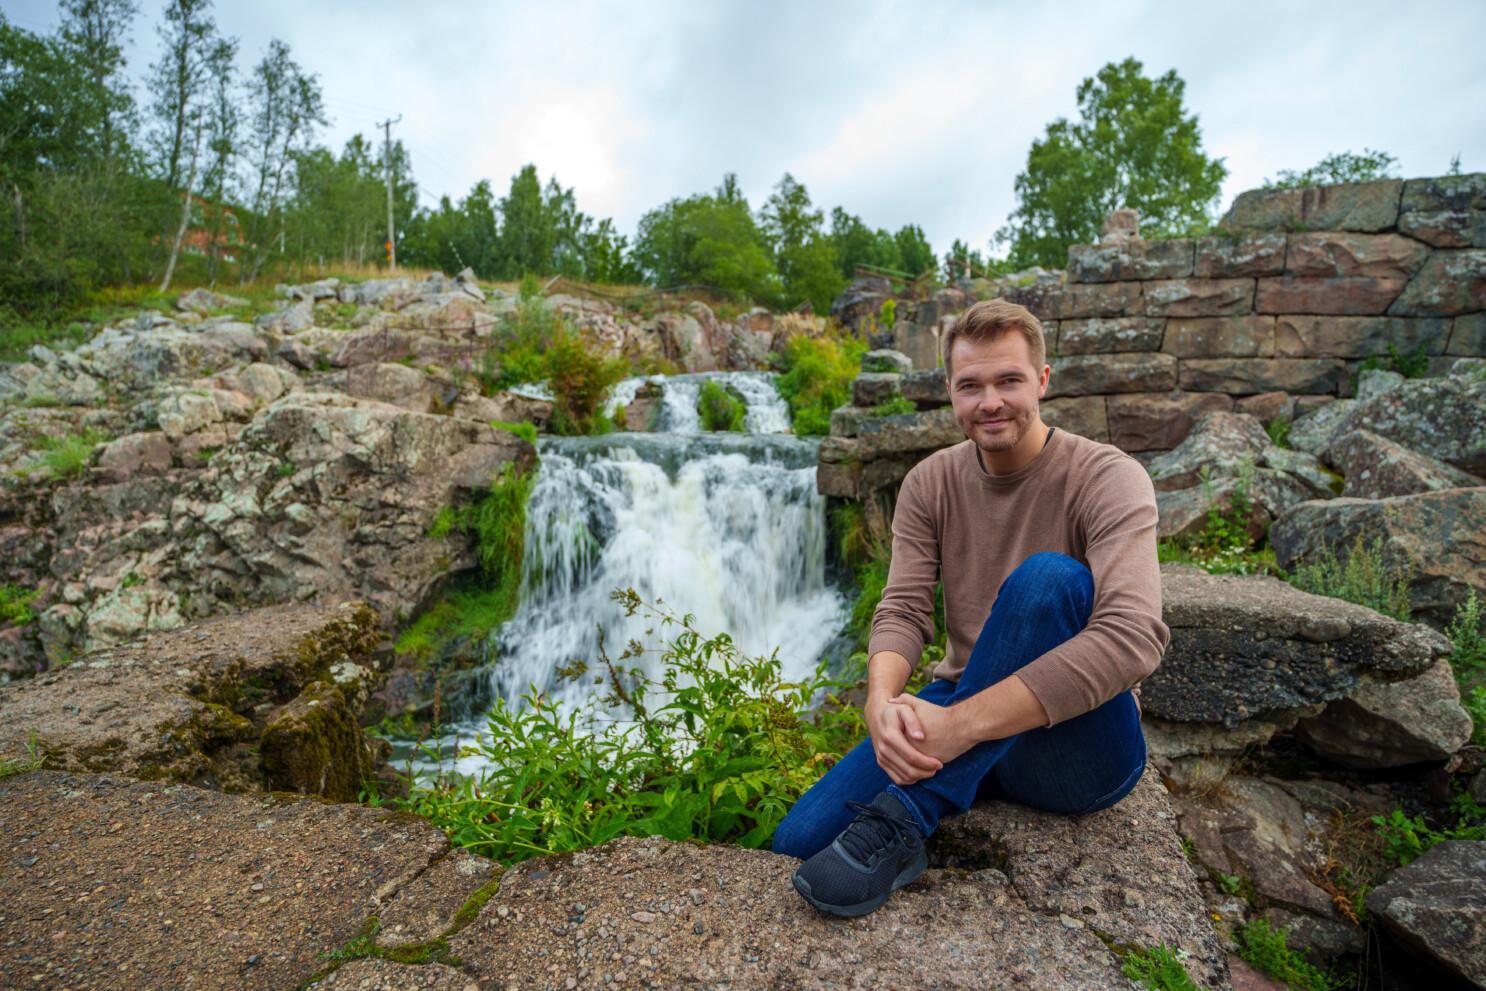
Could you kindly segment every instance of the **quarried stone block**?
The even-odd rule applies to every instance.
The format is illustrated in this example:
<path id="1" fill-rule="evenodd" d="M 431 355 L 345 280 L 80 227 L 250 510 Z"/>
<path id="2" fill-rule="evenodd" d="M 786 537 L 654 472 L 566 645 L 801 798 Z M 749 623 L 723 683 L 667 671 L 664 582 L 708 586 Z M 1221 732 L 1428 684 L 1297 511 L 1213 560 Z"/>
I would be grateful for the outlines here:
<path id="1" fill-rule="evenodd" d="M 1075 245 L 1070 247 L 1067 270 L 1069 281 L 1075 283 L 1101 283 L 1152 279 L 1183 278 L 1191 275 L 1193 267 L 1193 242 L 1189 239 L 1155 240 L 1149 241 L 1133 238 L 1092 245 Z"/>
<path id="2" fill-rule="evenodd" d="M 1308 230 L 1376 232 L 1393 228 L 1397 220 L 1403 185 L 1403 180 L 1376 181 L 1301 188 L 1251 190 L 1240 194 L 1219 225 L 1231 230 L 1297 231 Z"/>
<path id="3" fill-rule="evenodd" d="M 1072 396 L 1043 401 L 1039 406 L 1042 420 L 1047 424 L 1102 443 L 1110 443 L 1110 433 L 1106 410 L 1105 396 Z"/>
<path id="4" fill-rule="evenodd" d="M 853 403 L 859 407 L 873 407 L 897 398 L 901 396 L 900 386 L 901 376 L 897 374 L 880 372 L 863 372 L 853 382 Z"/>
<path id="5" fill-rule="evenodd" d="M 1384 313 L 1404 289 L 1406 282 L 1404 278 L 1285 276 L 1259 279 L 1255 309 L 1260 313 L 1285 314 L 1371 315 Z"/>
<path id="6" fill-rule="evenodd" d="M 1319 276 L 1338 277 L 1363 276 L 1384 279 L 1408 279 L 1416 273 L 1430 252 L 1428 247 L 1413 239 L 1396 234 L 1380 234 L 1376 235 L 1342 232 L 1300 233 L 1289 235 L 1285 274 L 1301 276 Z"/>
<path id="7" fill-rule="evenodd" d="M 1064 286 L 1055 294 L 1048 294 L 1045 301 L 1048 312 L 1032 311 L 1042 319 L 1073 319 L 1095 317 L 1139 316 L 1142 312 L 1142 284 L 1137 281 L 1093 284 L 1071 284 Z"/>
<path id="8" fill-rule="evenodd" d="M 1400 214 L 1398 225 L 1399 232 L 1439 248 L 1486 247 L 1486 210 L 1456 210 L 1452 211 L 1408 212 Z"/>
<path id="9" fill-rule="evenodd" d="M 1486 173 L 1479 172 L 1470 174 L 1406 180 L 1401 202 L 1401 211 L 1440 211 L 1486 209 Z"/>
<path id="10" fill-rule="evenodd" d="M 1234 395 L 1244 395 L 1275 391 L 1294 393 L 1334 393 L 1345 374 L 1345 365 L 1340 360 L 1325 358 L 1218 358 L 1214 359 L 1186 359 L 1181 362 L 1179 381 L 1183 391 L 1222 392 Z"/>
<path id="11" fill-rule="evenodd" d="M 1453 356 L 1486 356 L 1486 313 L 1478 313 L 1455 317 L 1453 321 L 1453 328 L 1450 335 L 1446 353 Z"/>
<path id="12" fill-rule="evenodd" d="M 1275 352 L 1275 322 L 1272 316 L 1239 316 L 1208 318 L 1184 318 L 1168 320 L 1161 350 L 1182 357 L 1250 356 L 1272 356 Z"/>
<path id="13" fill-rule="evenodd" d="M 1276 354 L 1281 357 L 1329 357 L 1356 358 L 1388 354 L 1390 343 L 1401 353 L 1411 353 L 1423 348 L 1426 353 L 1433 355 L 1444 353 L 1450 330 L 1450 321 L 1445 319 L 1388 317 L 1280 316 L 1276 324 Z"/>
<path id="14" fill-rule="evenodd" d="M 1465 249 L 1435 251 L 1387 312 L 1401 316 L 1444 316 L 1486 310 L 1486 250 Z"/>
<path id="15" fill-rule="evenodd" d="M 915 371 L 903 376 L 900 382 L 901 394 L 922 408 L 949 405 L 949 400 L 945 370 L 941 368 L 934 368 Z"/>
<path id="16" fill-rule="evenodd" d="M 1234 406 L 1235 411 L 1253 416 L 1265 423 L 1276 420 L 1290 421 L 1294 419 L 1296 404 L 1294 398 L 1282 391 L 1275 391 L 1246 397 L 1237 401 Z"/>
<path id="17" fill-rule="evenodd" d="M 1146 315 L 1160 317 L 1203 317 L 1244 315 L 1253 311 L 1254 279 L 1179 279 L 1147 282 L 1144 289 L 1144 308 Z"/>
<path id="18" fill-rule="evenodd" d="M 1287 238 L 1284 233 L 1263 233 L 1236 237 L 1219 235 L 1201 238 L 1196 240 L 1193 275 L 1204 278 L 1229 278 L 1279 275 L 1284 272 Z"/>
<path id="19" fill-rule="evenodd" d="M 1051 362 L 1052 370 L 1047 398 L 1131 392 L 1165 391 L 1175 388 L 1177 379 L 1177 358 L 1168 354 L 1135 352 L 1103 355 L 1077 355 L 1059 358 Z"/>
<path id="20" fill-rule="evenodd" d="M 1108 396 L 1107 402 L 1110 442 L 1126 452 L 1172 449 L 1188 436 L 1195 420 L 1206 413 L 1231 411 L 1233 404 L 1232 397 L 1219 393 L 1195 393 L 1171 391 L 1155 393 L 1138 393 Z"/>
<path id="21" fill-rule="evenodd" d="M 1061 321 L 1056 352 L 1062 355 L 1160 350 L 1164 325 L 1161 320 L 1143 317 L 1121 317 L 1117 318 L 1095 318 Z"/>

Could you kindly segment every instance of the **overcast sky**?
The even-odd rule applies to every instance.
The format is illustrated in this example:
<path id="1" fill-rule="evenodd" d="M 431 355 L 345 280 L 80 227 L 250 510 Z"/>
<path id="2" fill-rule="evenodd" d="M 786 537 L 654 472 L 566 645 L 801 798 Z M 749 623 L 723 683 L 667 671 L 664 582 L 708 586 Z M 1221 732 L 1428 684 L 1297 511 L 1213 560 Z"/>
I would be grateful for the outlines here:
<path id="1" fill-rule="evenodd" d="M 499 194 L 524 162 L 574 188 L 579 208 L 632 232 L 642 213 L 670 198 L 712 189 L 732 170 L 756 207 L 786 170 L 806 185 L 819 207 L 844 206 L 875 227 L 920 223 L 940 254 L 956 236 L 982 248 L 1015 205 L 1013 182 L 1033 141 L 1053 118 L 1076 116 L 1075 87 L 1106 63 L 1134 55 L 1153 77 L 1174 68 L 1187 83 L 1186 107 L 1198 114 L 1205 150 L 1227 162 L 1223 203 L 1283 168 L 1306 168 L 1331 151 L 1377 148 L 1393 153 L 1401 176 L 1442 175 L 1457 153 L 1466 171 L 1486 171 L 1486 2 L 1177 2 L 1017 3 L 968 2 L 858 3 L 673 0 L 525 3 L 374 0 L 242 0 L 216 5 L 219 27 L 241 40 L 240 67 L 248 70 L 275 36 L 286 41 L 301 64 L 320 76 L 332 124 L 322 138 L 334 147 L 386 117 L 403 117 L 393 133 L 407 144 L 425 205 L 443 194 L 462 195 L 480 178 L 491 178 Z M 160 0 L 142 0 L 130 51 L 136 77 L 157 57 Z M 46 32 L 57 23 L 56 4 L 43 0 L 0 0 L 0 9 L 19 26 Z"/>

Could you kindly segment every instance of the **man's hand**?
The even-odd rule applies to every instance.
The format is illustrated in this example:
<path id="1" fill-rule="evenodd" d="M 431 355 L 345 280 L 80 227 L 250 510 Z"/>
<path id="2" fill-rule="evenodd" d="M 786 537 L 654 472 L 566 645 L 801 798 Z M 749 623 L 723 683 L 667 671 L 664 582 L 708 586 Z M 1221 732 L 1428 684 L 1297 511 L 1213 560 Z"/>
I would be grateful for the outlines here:
<path id="1" fill-rule="evenodd" d="M 870 698 L 865 706 L 864 715 L 873 744 L 877 762 L 895 784 L 903 786 L 931 777 L 944 765 L 937 757 L 927 755 L 919 749 L 925 737 L 925 731 L 914 708 L 899 701 L 907 696 L 901 695 L 891 701 L 883 701 Z"/>
<path id="2" fill-rule="evenodd" d="M 921 728 L 923 736 L 916 738 L 918 749 L 924 754 L 946 764 L 962 754 L 978 741 L 967 729 L 962 719 L 958 718 L 963 712 L 950 707 L 941 706 L 905 692 L 891 699 L 886 704 L 907 707 L 912 713 L 915 724 Z"/>

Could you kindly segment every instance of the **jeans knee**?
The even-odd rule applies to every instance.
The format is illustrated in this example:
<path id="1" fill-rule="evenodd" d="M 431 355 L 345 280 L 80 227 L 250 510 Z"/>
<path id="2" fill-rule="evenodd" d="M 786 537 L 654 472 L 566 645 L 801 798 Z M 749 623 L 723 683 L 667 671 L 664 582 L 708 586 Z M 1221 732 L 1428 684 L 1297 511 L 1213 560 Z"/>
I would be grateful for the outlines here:
<path id="1" fill-rule="evenodd" d="M 771 848 L 774 853 L 797 858 L 803 860 L 812 856 L 815 851 L 806 849 L 808 838 L 799 824 L 799 817 L 786 816 L 776 827 L 771 842 Z"/>
<path id="2" fill-rule="evenodd" d="M 1039 602 L 1048 605 L 1071 604 L 1091 608 L 1094 590 L 1093 577 L 1088 567 L 1070 556 L 1055 552 L 1039 552 L 1023 560 L 1004 581 L 998 594 L 998 601 L 1003 597 L 1014 597 L 1027 606 Z"/>

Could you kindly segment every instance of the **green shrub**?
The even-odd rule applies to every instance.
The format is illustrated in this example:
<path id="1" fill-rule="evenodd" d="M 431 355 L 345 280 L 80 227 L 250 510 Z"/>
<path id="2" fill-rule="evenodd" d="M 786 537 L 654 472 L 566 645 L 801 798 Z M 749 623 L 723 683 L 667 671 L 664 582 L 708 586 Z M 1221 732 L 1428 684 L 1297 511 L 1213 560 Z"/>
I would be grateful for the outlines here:
<path id="1" fill-rule="evenodd" d="M 1289 436 L 1293 423 L 1290 419 L 1281 417 L 1268 421 L 1265 425 L 1266 430 L 1273 444 L 1282 448 L 1289 448 Z"/>
<path id="2" fill-rule="evenodd" d="M 1197 987 L 1183 965 L 1175 950 L 1163 944 L 1149 949 L 1134 949 L 1124 954 L 1121 965 L 1125 976 L 1154 991 L 1198 991 Z"/>
<path id="3" fill-rule="evenodd" d="M 529 443 L 535 445 L 537 441 L 537 430 L 535 425 L 529 422 L 490 421 L 490 425 L 494 428 L 509 432 L 525 440 Z"/>
<path id="4" fill-rule="evenodd" d="M 1429 356 L 1423 344 L 1407 354 L 1401 353 L 1394 342 L 1389 342 L 1387 346 L 1388 356 L 1372 356 L 1365 359 L 1357 369 L 1358 377 L 1364 371 L 1379 369 L 1395 372 L 1409 379 L 1420 378 L 1427 375 L 1429 367 Z"/>
<path id="5" fill-rule="evenodd" d="M 1486 746 L 1486 626 L 1483 622 L 1482 608 L 1474 589 L 1468 592 L 1467 599 L 1459 605 L 1447 630 L 1447 635 L 1453 644 L 1449 661 L 1460 690 L 1462 703 L 1473 720 L 1473 743 Z"/>
<path id="6" fill-rule="evenodd" d="M 1451 806 L 1456 819 L 1454 825 L 1436 829 L 1429 826 L 1422 815 L 1409 816 L 1401 809 L 1396 808 L 1387 816 L 1373 816 L 1370 821 L 1377 827 L 1385 842 L 1385 856 L 1400 866 L 1406 866 L 1437 844 L 1450 840 L 1486 841 L 1486 808 L 1480 805 L 1467 793 L 1456 794 Z"/>
<path id="7" fill-rule="evenodd" d="M 1332 548 L 1323 543 L 1314 561 L 1300 565 L 1289 578 L 1290 583 L 1304 591 L 1340 598 L 1375 610 L 1403 621 L 1408 621 L 1411 614 L 1409 588 L 1413 575 L 1411 566 L 1396 571 L 1387 565 L 1383 554 L 1381 537 L 1370 542 L 1359 532 L 1345 562 L 1339 562 Z"/>
<path id="8" fill-rule="evenodd" d="M 0 626 L 24 626 L 34 621 L 36 617 L 30 605 L 38 594 L 38 590 L 23 588 L 13 584 L 0 584 Z"/>
<path id="9" fill-rule="evenodd" d="M 1192 564 L 1214 574 L 1241 574 L 1266 573 L 1274 569 L 1272 550 L 1260 547 L 1250 530 L 1253 508 L 1250 494 L 1254 477 L 1254 463 L 1246 461 L 1240 464 L 1225 509 L 1214 496 L 1214 485 L 1209 471 L 1205 466 L 1200 478 L 1209 504 L 1204 524 L 1198 531 L 1182 539 L 1158 542 L 1158 559 L 1163 562 Z"/>
<path id="10" fill-rule="evenodd" d="M 859 371 L 861 356 L 867 351 L 865 342 L 849 336 L 811 338 L 798 335 L 787 342 L 781 356 L 783 370 L 776 382 L 777 389 L 790 407 L 794 433 L 799 436 L 828 435 L 831 410 L 849 403 L 851 383 Z"/>
<path id="11" fill-rule="evenodd" d="M 874 416 L 885 416 L 915 413 L 917 409 L 916 405 L 910 400 L 900 396 L 871 407 Z"/>
<path id="12" fill-rule="evenodd" d="M 703 429 L 707 431 L 722 431 L 743 432 L 746 415 L 746 405 L 742 399 L 727 388 L 712 380 L 705 380 L 699 389 L 697 407 Z"/>
<path id="13" fill-rule="evenodd" d="M 1302 955 L 1287 946 L 1287 931 L 1283 928 L 1275 928 L 1264 918 L 1249 920 L 1236 934 L 1239 956 L 1260 971 L 1287 985 L 1294 991 L 1334 991 L 1346 983 L 1337 979 L 1306 961 Z"/>
<path id="14" fill-rule="evenodd" d="M 88 428 L 80 433 L 66 435 L 59 438 L 47 437 L 39 440 L 34 448 L 42 454 L 41 461 L 49 477 L 62 480 L 78 478 L 84 474 L 94 449 L 108 438 L 106 433 Z"/>
<path id="15" fill-rule="evenodd" d="M 547 379 L 554 397 L 553 428 L 556 433 L 572 435 L 602 434 L 612 429 L 613 425 L 604 412 L 602 406 L 612 387 L 626 375 L 627 367 L 622 361 L 608 357 L 593 343 L 576 331 L 565 330 L 552 341 L 545 355 Z"/>
<path id="16" fill-rule="evenodd" d="M 403 806 L 443 828 L 453 842 L 503 862 L 593 846 L 620 835 L 651 835 L 763 847 L 793 802 L 861 737 L 860 717 L 852 706 L 816 705 L 818 694 L 840 686 L 825 677 L 823 667 L 802 684 L 784 682 L 777 656 L 745 658 L 727 634 L 705 637 L 690 622 L 643 602 L 632 589 L 614 593 L 629 616 L 641 612 L 675 633 L 660 655 L 663 673 L 658 681 L 623 665 L 647 650 L 635 641 L 614 661 L 600 644 L 601 679 L 609 688 L 603 702 L 622 714 L 622 720 L 603 719 L 588 727 L 579 712 L 554 709 L 533 690 L 519 709 L 498 701 L 487 717 L 488 734 L 467 751 L 486 757 L 493 766 L 478 778 L 446 778 L 430 784 L 413 784 Z M 582 678 L 587 667 L 578 661 L 564 674 Z"/>

